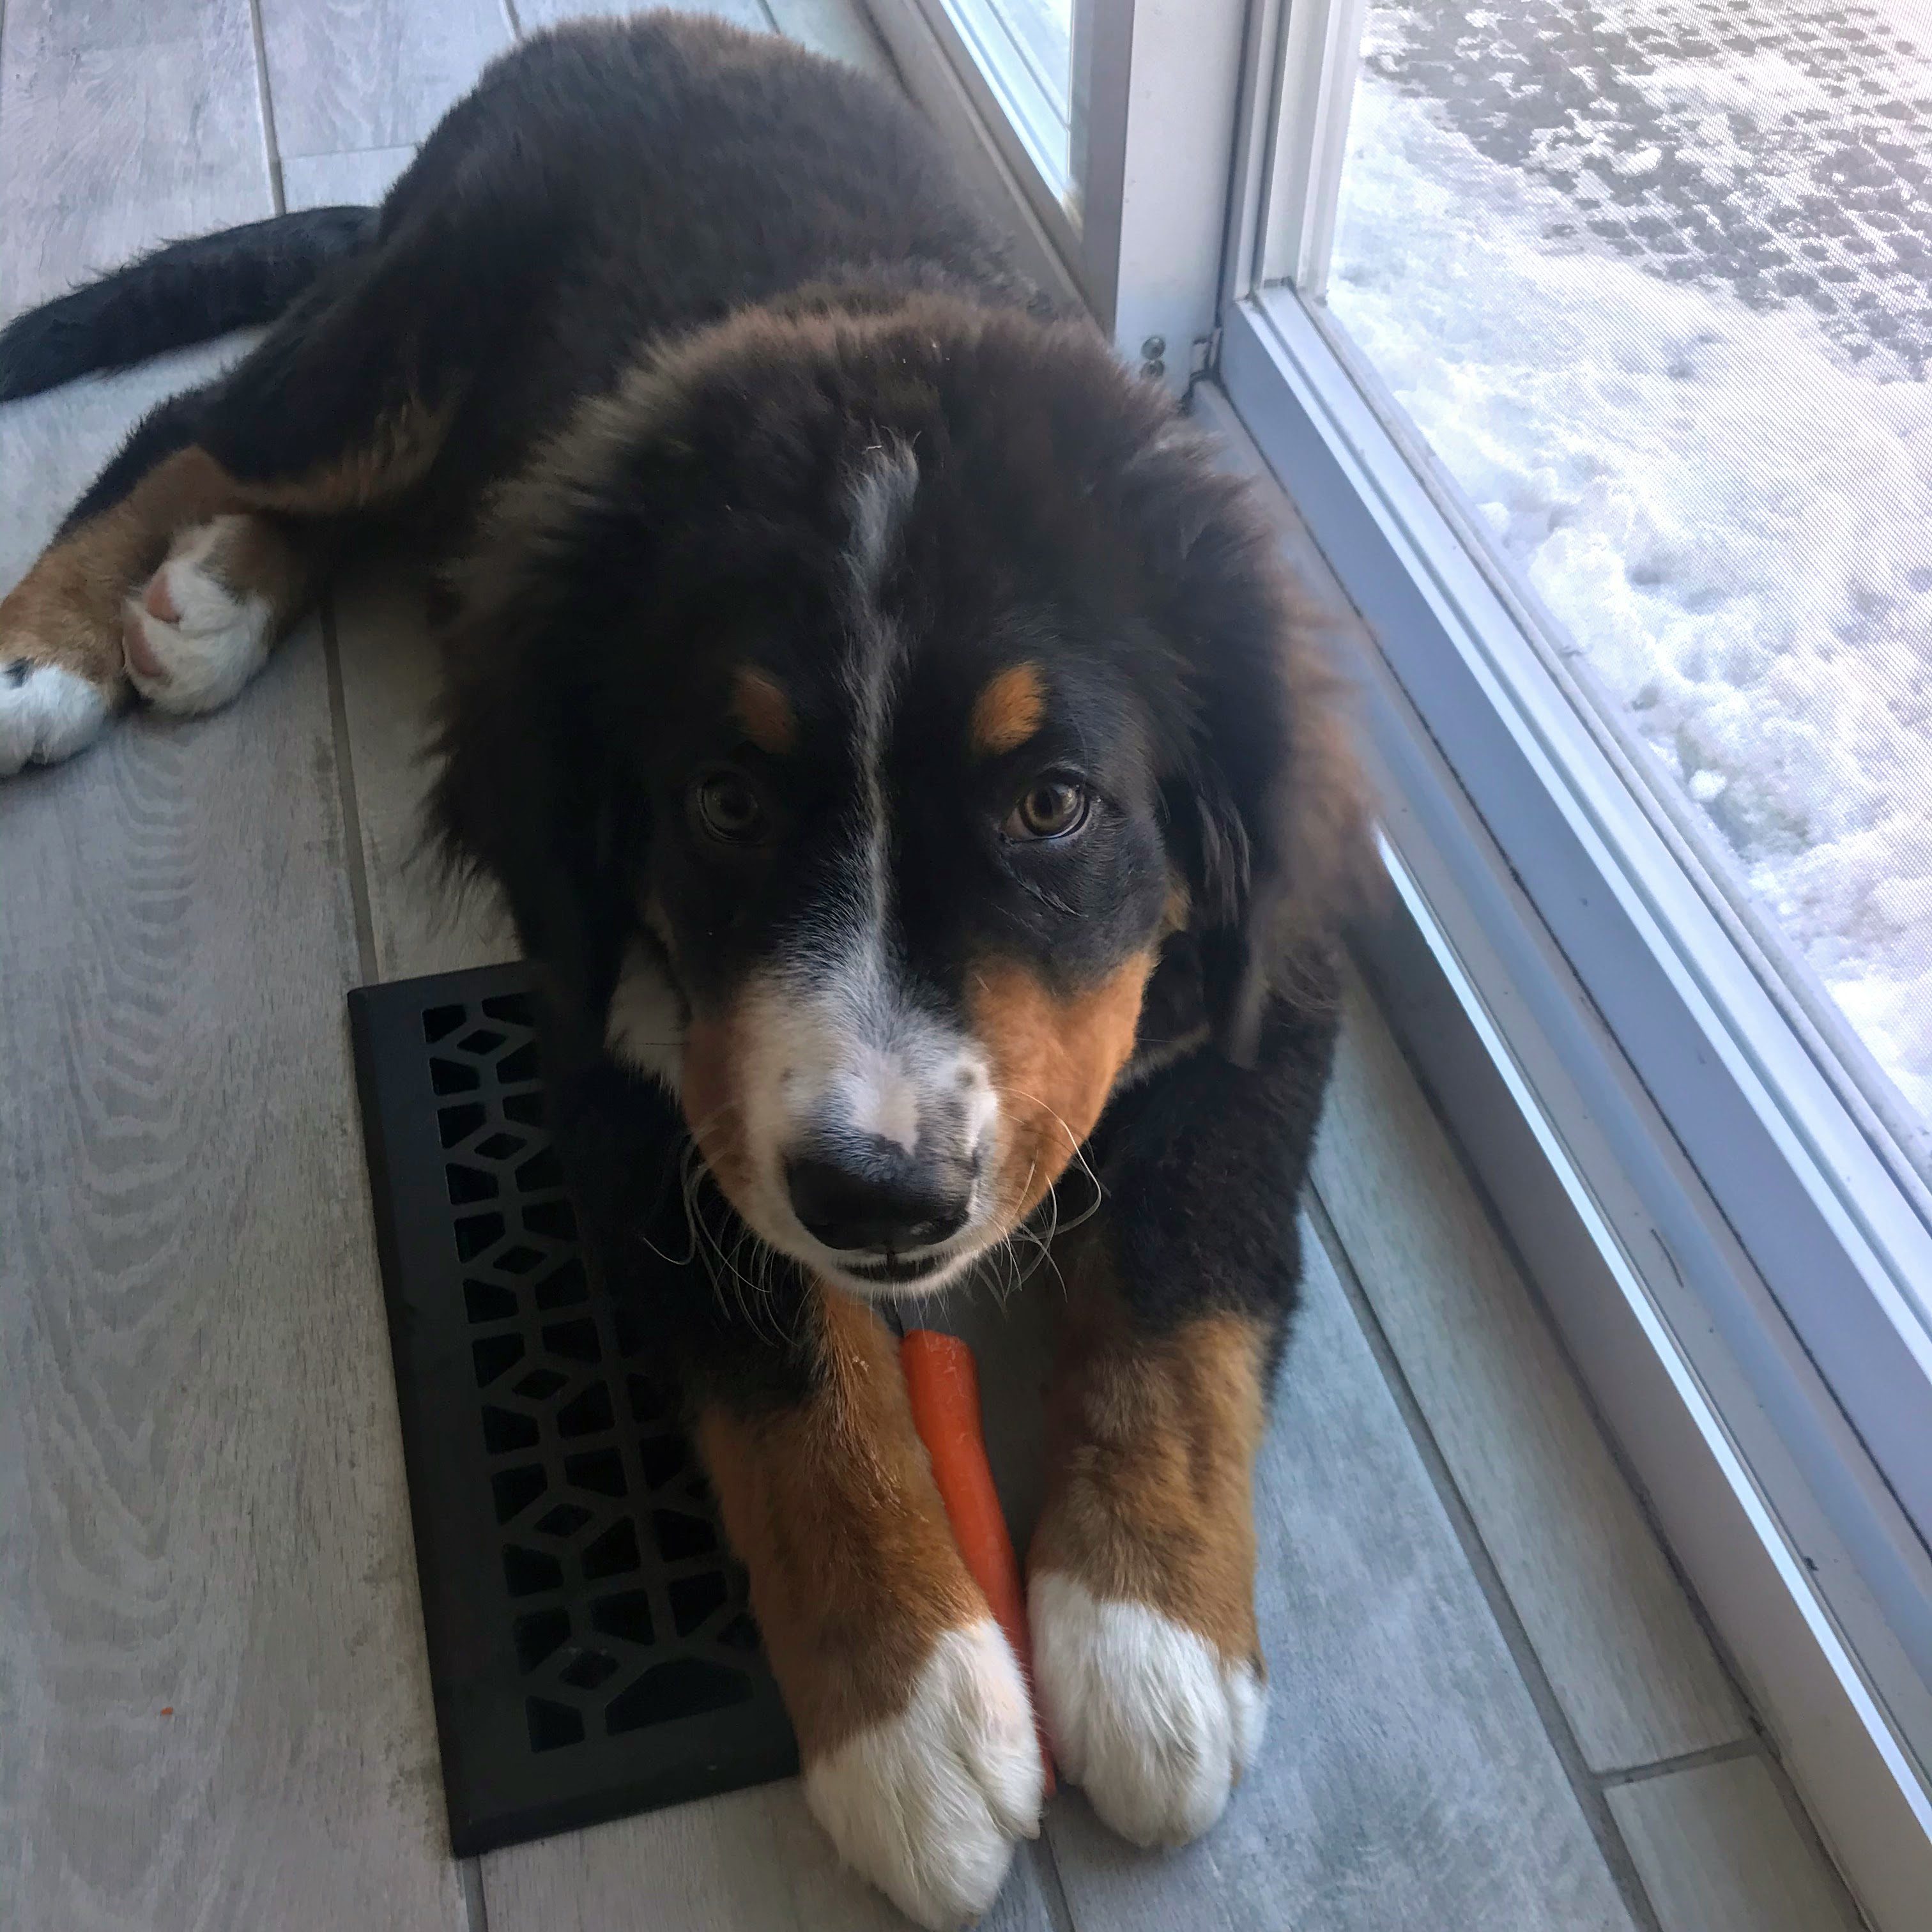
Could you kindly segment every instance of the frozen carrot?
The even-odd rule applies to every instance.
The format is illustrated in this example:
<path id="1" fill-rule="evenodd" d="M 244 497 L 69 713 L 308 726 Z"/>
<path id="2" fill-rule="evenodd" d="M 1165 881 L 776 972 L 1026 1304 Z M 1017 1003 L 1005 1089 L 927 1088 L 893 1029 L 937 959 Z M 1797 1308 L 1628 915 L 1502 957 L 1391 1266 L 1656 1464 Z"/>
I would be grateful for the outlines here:
<path id="1" fill-rule="evenodd" d="M 971 1349 L 960 1337 L 921 1328 L 904 1335 L 900 1352 L 914 1424 L 929 1456 L 944 1508 L 966 1566 L 985 1594 L 1022 1666 L 1031 1691 L 1032 1674 L 1030 1638 L 1018 1564 L 994 1484 L 985 1445 L 976 1366 Z M 1038 1726 L 1048 1796 L 1054 1790 L 1052 1762 L 1043 1726 Z"/>

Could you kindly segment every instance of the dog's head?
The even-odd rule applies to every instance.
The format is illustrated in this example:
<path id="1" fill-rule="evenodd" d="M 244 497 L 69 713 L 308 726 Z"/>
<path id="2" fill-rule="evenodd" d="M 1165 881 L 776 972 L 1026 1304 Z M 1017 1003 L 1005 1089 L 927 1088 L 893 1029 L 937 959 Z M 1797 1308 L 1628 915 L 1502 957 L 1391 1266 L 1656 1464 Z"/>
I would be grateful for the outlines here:
<path id="1" fill-rule="evenodd" d="M 452 842 L 506 886 L 524 941 L 566 1006 L 593 1017 L 610 1053 L 673 1088 L 712 1174 L 750 1227 L 778 1250 L 860 1293 L 936 1287 L 1016 1226 L 1056 1181 L 1134 1062 L 1144 990 L 1171 934 L 1194 935 L 1208 1025 L 1238 1055 L 1252 1032 L 1279 933 L 1323 924 L 1354 828 L 1352 793 L 1334 708 L 1255 520 L 1165 399 L 1129 378 L 1090 330 L 924 296 L 866 312 L 831 303 L 740 316 L 664 355 L 578 416 L 497 502 L 463 593 L 439 808 Z"/>

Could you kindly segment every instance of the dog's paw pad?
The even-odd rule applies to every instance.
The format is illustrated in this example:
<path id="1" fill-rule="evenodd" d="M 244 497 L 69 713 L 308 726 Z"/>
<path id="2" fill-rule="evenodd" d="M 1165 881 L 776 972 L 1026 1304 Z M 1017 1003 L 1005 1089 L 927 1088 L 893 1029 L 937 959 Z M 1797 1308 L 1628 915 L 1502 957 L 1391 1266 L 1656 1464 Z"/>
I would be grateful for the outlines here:
<path id="1" fill-rule="evenodd" d="M 906 1708 L 896 1718 L 862 1731 L 808 1766 L 803 1778 L 807 1803 L 846 1862 L 884 1891 L 910 1918 L 934 1931 L 965 1924 L 988 1910 L 1000 1892 L 1016 1839 L 1036 1835 L 1043 1797 L 1043 1772 L 1024 1679 L 998 1627 L 990 1621 L 947 1634 L 924 1666 Z"/>
<path id="2" fill-rule="evenodd" d="M 0 647 L 0 777 L 11 776 L 30 763 L 52 764 L 70 757 L 98 736 L 112 709 L 112 694 L 69 670 Z"/>
<path id="3" fill-rule="evenodd" d="M 1265 1718 L 1266 1686 L 1249 1661 L 1226 1660 L 1208 1641 L 1142 1603 L 1098 1599 L 1072 1576 L 1048 1570 L 1034 1577 L 1028 1594 L 1036 1682 L 1059 1767 L 1087 1793 L 1098 1815 L 1118 1834 L 1140 1845 L 1182 1844 L 1202 1835 L 1220 1817 L 1233 1787 L 1258 1751 Z"/>
<path id="4" fill-rule="evenodd" d="M 264 663 L 274 640 L 274 614 L 268 598 L 236 591 L 216 574 L 211 559 L 225 535 L 226 519 L 217 519 L 187 537 L 155 573 L 140 598 L 128 600 L 123 614 L 124 656 L 128 677 L 142 696 L 160 710 L 194 714 L 216 708 L 234 698 Z"/>

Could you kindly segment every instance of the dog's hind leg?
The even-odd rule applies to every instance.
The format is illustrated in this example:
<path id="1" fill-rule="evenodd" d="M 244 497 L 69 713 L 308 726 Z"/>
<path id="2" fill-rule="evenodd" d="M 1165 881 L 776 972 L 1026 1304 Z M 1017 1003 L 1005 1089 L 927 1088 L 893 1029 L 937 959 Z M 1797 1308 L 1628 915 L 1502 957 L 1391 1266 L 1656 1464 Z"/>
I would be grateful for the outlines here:
<path id="1" fill-rule="evenodd" d="M 202 446 L 184 443 L 160 458 L 99 509 L 75 516 L 0 608 L 0 776 L 29 761 L 52 762 L 80 748 L 132 692 L 172 712 L 206 711 L 234 697 L 308 603 L 334 542 L 330 526 L 248 508 L 248 496 Z M 198 412 L 199 396 L 179 399 L 138 432 L 130 455 L 179 430 Z"/>
<path id="2" fill-rule="evenodd" d="M 208 398 L 205 389 L 177 396 L 154 410 L 140 425 L 18 586 L 0 602 L 0 777 L 30 762 L 55 762 L 83 748 L 131 692 L 122 665 L 122 605 L 165 558 L 174 530 L 156 490 L 143 487 L 146 478 L 189 446 Z"/>
<path id="3" fill-rule="evenodd" d="M 404 255 L 300 304 L 228 376 L 155 410 L 80 502 L 26 577 L 0 604 L 0 776 L 79 751 L 132 694 L 176 712 L 206 711 L 241 690 L 312 598 L 346 520 L 392 506 L 419 484 L 440 448 L 458 380 L 455 364 L 426 341 Z"/>
<path id="4" fill-rule="evenodd" d="M 270 650 L 312 602 L 335 547 L 328 528 L 257 512 L 224 513 L 176 533 L 165 560 L 137 595 L 128 597 L 122 612 L 122 644 L 126 676 L 142 698 L 164 710 L 191 714 L 216 708 L 235 696 L 265 662 Z"/>

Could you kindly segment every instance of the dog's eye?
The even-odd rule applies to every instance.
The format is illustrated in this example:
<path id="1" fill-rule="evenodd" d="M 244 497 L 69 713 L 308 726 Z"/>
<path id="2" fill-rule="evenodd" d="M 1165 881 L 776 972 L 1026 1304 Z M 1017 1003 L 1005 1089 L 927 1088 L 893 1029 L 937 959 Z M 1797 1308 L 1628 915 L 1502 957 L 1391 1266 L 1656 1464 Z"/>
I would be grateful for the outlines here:
<path id="1" fill-rule="evenodd" d="M 1009 838 L 1040 840 L 1063 837 L 1078 830 L 1087 820 L 1090 808 L 1090 796 L 1083 784 L 1068 778 L 1056 776 L 1039 778 L 1022 797 L 1003 828 Z"/>
<path id="2" fill-rule="evenodd" d="M 757 842 L 766 830 L 766 814 L 754 789 L 747 780 L 734 772 L 714 772 L 697 782 L 691 794 L 693 813 L 700 828 L 710 837 L 721 842 L 742 844 Z"/>

